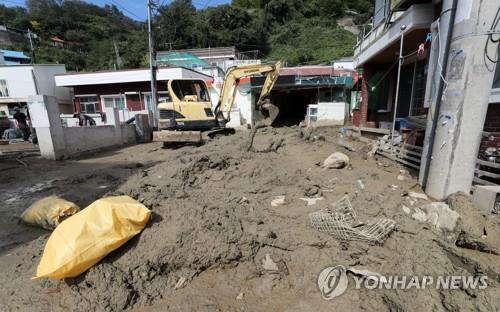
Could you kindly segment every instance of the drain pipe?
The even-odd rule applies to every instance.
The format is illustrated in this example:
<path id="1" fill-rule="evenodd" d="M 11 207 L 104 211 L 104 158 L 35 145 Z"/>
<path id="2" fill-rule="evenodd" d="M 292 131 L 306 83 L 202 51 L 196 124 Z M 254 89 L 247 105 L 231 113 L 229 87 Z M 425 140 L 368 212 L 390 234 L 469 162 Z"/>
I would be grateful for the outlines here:
<path id="1" fill-rule="evenodd" d="M 425 163 L 424 170 L 421 181 L 422 186 L 425 190 L 429 173 L 430 164 L 435 143 L 435 136 L 442 99 L 445 81 L 441 78 L 446 76 L 446 72 L 449 52 L 452 36 L 458 0 L 443 0 L 443 5 L 439 23 L 447 17 L 442 17 L 449 12 L 449 17 L 447 25 L 440 27 L 440 33 L 438 34 L 439 44 L 441 44 L 441 38 L 444 32 L 446 34 L 445 38 L 444 47 L 439 46 L 443 55 L 439 80 L 433 112 L 429 112 L 431 115 L 432 123 L 427 143 L 428 147 Z M 438 66 L 441 55 L 438 53 L 436 66 Z M 437 74 L 438 70 L 434 72 Z M 429 129 L 425 130 L 429 132 Z"/>

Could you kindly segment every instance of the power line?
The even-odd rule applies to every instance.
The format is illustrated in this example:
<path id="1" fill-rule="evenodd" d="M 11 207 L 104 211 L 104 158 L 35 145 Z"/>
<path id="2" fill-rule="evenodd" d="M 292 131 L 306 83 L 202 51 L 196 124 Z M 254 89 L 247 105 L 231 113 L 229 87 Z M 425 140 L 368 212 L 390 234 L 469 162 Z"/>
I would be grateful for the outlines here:
<path id="1" fill-rule="evenodd" d="M 165 5 L 166 5 L 169 0 L 165 0 L 161 1 L 161 3 L 159 5 L 159 7 L 161 7 Z"/>
<path id="2" fill-rule="evenodd" d="M 144 18 L 140 17 L 126 8 L 122 5 L 121 4 L 114 0 L 110 0 L 112 3 L 113 4 L 120 8 L 124 11 L 135 17 L 140 20 L 141 20 Z"/>
<path id="3" fill-rule="evenodd" d="M 494 39 L 493 34 L 489 34 L 484 47 L 484 52 L 483 56 L 484 60 L 484 63 L 487 69 L 491 72 L 495 71 L 495 66 L 500 60 L 499 56 L 500 52 L 500 36 L 499 38 L 495 38 Z M 490 28 L 490 31 L 494 32 L 499 24 L 500 24 L 500 6 L 497 10 L 497 12 Z M 494 47 L 495 43 L 497 45 L 496 54 L 495 56 L 490 56 L 489 54 L 489 50 L 488 48 L 491 43 Z M 494 67 L 490 68 L 488 61 L 492 63 Z"/>

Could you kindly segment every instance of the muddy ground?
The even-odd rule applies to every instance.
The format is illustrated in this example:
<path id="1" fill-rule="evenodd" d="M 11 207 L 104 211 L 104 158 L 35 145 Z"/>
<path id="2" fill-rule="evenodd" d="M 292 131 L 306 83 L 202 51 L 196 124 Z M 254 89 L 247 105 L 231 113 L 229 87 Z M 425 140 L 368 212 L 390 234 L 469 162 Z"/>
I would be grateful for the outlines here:
<path id="1" fill-rule="evenodd" d="M 0 237 L 0 311 L 119 311 L 124 309 L 142 311 L 341 311 L 500 311 L 500 221 L 497 215 L 483 216 L 465 194 L 455 194 L 447 202 L 461 216 L 454 231 L 444 231 L 426 223 L 420 223 L 411 217 L 413 210 L 431 201 L 409 197 L 408 192 L 421 192 L 412 172 L 400 173 L 403 168 L 381 157 L 367 157 L 370 146 L 352 138 L 341 138 L 337 128 L 318 128 L 310 135 L 297 127 L 263 128 L 257 135 L 253 151 L 246 152 L 247 132 L 239 132 L 232 136 L 217 138 L 200 147 L 192 146 L 164 149 L 157 143 L 132 146 L 72 161 L 50 162 L 35 158 L 24 159 L 28 167 L 9 161 L 1 163 L 0 191 L 2 195 Z M 144 231 L 78 278 L 61 281 L 49 280 L 31 281 L 50 233 L 18 223 L 17 216 L 35 200 L 54 193 L 83 207 L 101 196 L 127 194 L 140 201 L 153 211 L 153 217 Z M 338 265 L 365 269 L 387 275 L 471 275 L 488 277 L 488 288 L 480 290 L 461 289 L 451 290 L 434 289 L 382 290 L 355 289 L 352 277 L 345 293 L 331 301 L 323 300 L 317 285 L 318 274 L 324 267 Z M 378 244 L 359 241 L 340 241 L 311 227 L 307 214 L 327 207 L 344 196 L 348 196 L 359 219 L 364 221 L 384 217 L 395 220 L 397 226 L 384 243 Z M 350 164 L 342 169 L 323 169 L 320 163 L 336 150 L 350 156 Z M 282 194 L 286 197 L 284 205 L 272 206 L 271 201 Z M 309 206 L 302 198 L 324 198 Z M 349 150 L 339 145 L 339 139 L 349 144 Z M 408 207 L 412 212 L 407 215 L 402 206 Z"/>

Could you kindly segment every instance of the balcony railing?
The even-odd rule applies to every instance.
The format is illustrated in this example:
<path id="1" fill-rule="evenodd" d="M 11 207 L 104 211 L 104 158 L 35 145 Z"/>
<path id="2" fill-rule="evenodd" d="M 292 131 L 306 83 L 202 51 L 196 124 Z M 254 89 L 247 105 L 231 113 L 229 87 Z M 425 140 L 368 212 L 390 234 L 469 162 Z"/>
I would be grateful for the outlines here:
<path id="1" fill-rule="evenodd" d="M 383 36 L 386 43 L 384 46 L 391 43 L 399 37 L 399 27 L 403 24 L 407 26 L 406 32 L 420 28 L 429 28 L 434 18 L 433 8 L 432 4 L 415 4 L 405 11 L 395 12 L 385 17 L 385 21 L 380 23 L 368 32 L 365 35 L 363 32 L 354 48 L 354 56 L 355 60 Z"/>

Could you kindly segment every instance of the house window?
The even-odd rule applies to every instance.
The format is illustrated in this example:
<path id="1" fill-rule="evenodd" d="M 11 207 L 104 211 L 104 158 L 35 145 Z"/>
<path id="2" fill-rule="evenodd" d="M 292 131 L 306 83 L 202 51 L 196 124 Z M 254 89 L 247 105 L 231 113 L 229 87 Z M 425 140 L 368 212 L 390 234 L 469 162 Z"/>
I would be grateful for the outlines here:
<path id="1" fill-rule="evenodd" d="M 0 79 L 0 97 L 8 97 L 9 95 L 9 93 L 7 85 L 7 81 L 3 79 Z"/>
<path id="2" fill-rule="evenodd" d="M 82 113 L 93 114 L 100 112 L 100 108 L 98 98 L 94 96 L 89 96 L 91 97 L 79 97 L 80 105 L 80 110 Z"/>
<path id="3" fill-rule="evenodd" d="M 105 95 L 107 96 L 102 96 L 102 100 L 104 104 L 104 107 L 109 108 L 116 108 L 120 110 L 124 110 L 125 108 L 125 97 L 122 95 Z"/>
<path id="4" fill-rule="evenodd" d="M 369 109 L 378 113 L 386 113 L 391 111 L 392 106 L 393 102 L 392 98 L 393 88 L 393 80 L 388 78 L 388 72 L 380 71 L 371 76 L 368 82 L 368 107 Z"/>
<path id="5" fill-rule="evenodd" d="M 425 91 L 427 76 L 427 64 L 423 61 L 416 61 L 414 71 L 414 78 L 412 90 L 411 108 L 410 115 L 412 116 L 425 115 L 426 109 L 424 106 Z"/>

